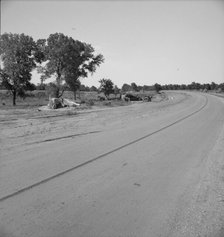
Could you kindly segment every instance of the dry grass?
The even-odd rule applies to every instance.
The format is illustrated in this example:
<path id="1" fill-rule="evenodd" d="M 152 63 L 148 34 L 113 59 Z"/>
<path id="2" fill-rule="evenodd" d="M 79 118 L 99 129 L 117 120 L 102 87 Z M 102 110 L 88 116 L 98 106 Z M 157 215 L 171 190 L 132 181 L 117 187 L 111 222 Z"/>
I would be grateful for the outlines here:
<path id="1" fill-rule="evenodd" d="M 37 108 L 41 106 L 46 106 L 48 103 L 49 99 L 47 94 L 46 91 L 37 91 L 27 92 L 27 97 L 23 99 L 24 98 L 17 97 L 16 103 L 16 107 L 12 105 L 12 96 L 9 91 L 4 90 L 0 90 L 0 109 L 6 110 L 11 109 L 26 109 Z M 76 102 L 81 103 L 81 105 L 80 109 L 87 109 L 93 107 L 91 106 L 103 107 L 118 106 L 122 106 L 130 104 L 130 102 L 126 102 L 121 100 L 119 100 L 119 95 L 116 96 L 112 94 L 110 96 L 110 100 L 100 101 L 98 96 L 103 96 L 103 94 L 99 94 L 96 92 L 78 92 L 77 94 L 77 98 Z M 69 99 L 74 100 L 74 96 L 73 92 L 68 91 L 64 91 L 63 97 Z M 156 96 L 156 92 L 152 91 L 148 92 L 142 93 L 138 93 L 138 95 L 143 97 L 146 95 Z"/>
<path id="2" fill-rule="evenodd" d="M 37 107 L 45 105 L 48 103 L 48 98 L 45 92 L 46 91 L 34 91 L 32 92 L 28 92 L 26 98 L 17 97 L 16 102 L 17 106 L 16 106 L 17 109 L 22 108 Z M 12 96 L 9 91 L 4 90 L 0 90 L 0 107 L 1 109 L 5 109 L 16 108 L 13 106 L 12 105 Z"/>

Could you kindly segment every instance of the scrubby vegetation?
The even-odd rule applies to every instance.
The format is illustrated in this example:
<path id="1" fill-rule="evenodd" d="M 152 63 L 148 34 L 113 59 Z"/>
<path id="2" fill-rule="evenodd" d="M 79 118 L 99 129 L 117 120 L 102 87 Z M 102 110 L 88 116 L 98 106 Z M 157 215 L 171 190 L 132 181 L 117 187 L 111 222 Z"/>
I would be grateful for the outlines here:
<path id="1" fill-rule="evenodd" d="M 59 98 L 63 96 L 76 102 L 90 106 L 97 104 L 108 105 L 114 105 L 110 100 L 137 101 L 150 101 L 155 93 L 159 94 L 161 90 L 199 90 L 205 92 L 209 91 L 224 92 L 224 83 L 218 84 L 214 82 L 210 83 L 202 84 L 196 82 L 186 85 L 171 84 L 161 85 L 157 83 L 153 85 L 137 85 L 134 81 L 130 85 L 126 83 L 119 89 L 111 79 L 104 79 L 99 80 L 100 88 L 84 86 L 79 79 L 87 77 L 89 73 L 94 73 L 99 66 L 104 62 L 104 57 L 100 54 L 95 54 L 94 48 L 89 44 L 76 40 L 61 33 L 52 34 L 46 39 L 41 39 L 34 41 L 32 37 L 22 34 L 3 33 L 0 37 L 0 60 L 1 64 L 0 71 L 0 90 L 8 90 L 6 91 L 1 91 L 0 96 L 1 102 L 0 106 L 8 105 L 10 97 L 12 99 L 14 107 L 16 104 L 26 106 L 38 106 L 45 105 L 50 98 Z M 41 75 L 41 83 L 37 85 L 31 84 L 31 72 L 35 67 Z M 46 84 L 43 82 L 51 76 L 55 76 L 55 82 Z"/>
<path id="2" fill-rule="evenodd" d="M 90 92 L 84 91 L 77 92 L 77 97 L 76 102 L 81 104 L 81 108 L 89 108 L 93 106 L 119 106 L 128 105 L 131 101 L 126 101 L 121 99 L 121 94 L 117 94 L 111 93 L 107 98 L 103 92 L 99 93 L 95 91 Z M 17 108 L 36 108 L 42 106 L 46 106 L 49 101 L 49 94 L 48 90 L 36 90 L 32 91 L 26 91 L 24 98 L 18 97 L 17 100 Z M 11 101 L 11 96 L 9 91 L 5 90 L 0 90 L 0 108 L 4 109 L 13 108 Z M 133 95 L 143 99 L 146 95 L 152 97 L 156 95 L 156 91 L 148 91 L 143 93 L 139 92 L 132 92 Z M 74 100 L 74 95 L 72 91 L 67 91 L 67 89 L 64 93 L 63 97 L 67 99 Z"/>

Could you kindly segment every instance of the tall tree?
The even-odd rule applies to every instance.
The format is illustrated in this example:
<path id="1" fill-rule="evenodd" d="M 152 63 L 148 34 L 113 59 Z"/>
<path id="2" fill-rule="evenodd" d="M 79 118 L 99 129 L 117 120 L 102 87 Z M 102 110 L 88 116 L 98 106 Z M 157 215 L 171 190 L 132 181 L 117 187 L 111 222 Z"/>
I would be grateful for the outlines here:
<path id="1" fill-rule="evenodd" d="M 10 90 L 13 96 L 13 105 L 16 105 L 16 96 L 20 93 L 26 88 L 30 86 L 31 74 L 32 69 L 36 67 L 36 62 L 41 62 L 43 58 L 43 54 L 39 53 L 39 49 L 33 38 L 24 34 L 19 34 L 5 33 L 0 36 L 0 50 L 1 60 L 3 63 L 3 68 L 0 69 L 0 78 L 1 82 L 6 89 Z"/>
<path id="2" fill-rule="evenodd" d="M 210 85 L 212 91 L 213 90 L 217 89 L 218 85 L 214 82 L 213 81 Z"/>
<path id="3" fill-rule="evenodd" d="M 68 84 L 71 90 L 75 93 L 78 88 L 79 80 L 82 78 L 87 77 L 89 72 L 94 73 L 96 69 L 104 60 L 103 56 L 101 54 L 95 55 L 94 52 L 94 48 L 89 44 L 76 40 L 61 33 L 56 33 L 50 35 L 46 41 L 40 39 L 39 41 L 42 46 L 43 51 L 45 55 L 46 64 L 42 70 L 43 75 L 49 77 L 53 75 L 56 76 L 56 84 L 58 88 L 58 97 L 60 97 L 63 92 L 60 95 L 59 91 L 64 81 Z"/>
<path id="4" fill-rule="evenodd" d="M 93 92 L 97 92 L 98 91 L 97 87 L 93 86 L 91 86 L 90 91 Z"/>
<path id="5" fill-rule="evenodd" d="M 126 92 L 131 90 L 133 88 L 128 84 L 124 83 L 121 89 L 123 92 Z"/>
<path id="6" fill-rule="evenodd" d="M 114 83 L 109 79 L 102 79 L 99 81 L 100 85 L 99 91 L 103 92 L 107 98 L 108 99 L 110 94 L 113 93 L 114 89 L 113 91 Z"/>
<path id="7" fill-rule="evenodd" d="M 156 83 L 155 85 L 154 83 L 154 89 L 155 89 L 157 93 L 161 90 L 162 90 L 162 86 L 160 84 Z"/>
<path id="8" fill-rule="evenodd" d="M 138 87 L 135 82 L 132 82 L 131 85 L 132 90 L 134 91 L 138 91 Z"/>

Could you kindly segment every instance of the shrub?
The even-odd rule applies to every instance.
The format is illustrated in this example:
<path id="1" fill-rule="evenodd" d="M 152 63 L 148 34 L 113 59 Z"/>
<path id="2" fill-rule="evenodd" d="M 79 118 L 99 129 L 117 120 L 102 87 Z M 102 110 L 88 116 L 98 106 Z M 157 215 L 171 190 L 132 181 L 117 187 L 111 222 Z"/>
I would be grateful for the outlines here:
<path id="1" fill-rule="evenodd" d="M 103 104 L 105 106 L 111 106 L 112 105 L 111 101 L 104 101 Z"/>

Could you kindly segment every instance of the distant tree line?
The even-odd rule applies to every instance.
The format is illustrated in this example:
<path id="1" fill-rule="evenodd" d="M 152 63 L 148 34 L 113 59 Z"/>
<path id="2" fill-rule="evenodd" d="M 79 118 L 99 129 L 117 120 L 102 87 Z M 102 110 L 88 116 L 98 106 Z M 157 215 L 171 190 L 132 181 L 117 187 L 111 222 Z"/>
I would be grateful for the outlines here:
<path id="1" fill-rule="evenodd" d="M 138 85 L 134 82 L 133 82 L 130 84 L 124 83 L 122 87 L 121 88 L 122 92 L 134 91 L 136 92 L 143 91 L 147 91 L 154 90 L 154 88 L 155 87 L 146 85 L 142 86 Z"/>
<path id="2" fill-rule="evenodd" d="M 203 90 L 207 91 L 212 90 L 220 91 L 224 92 L 224 83 L 222 83 L 218 84 L 214 82 L 210 83 L 201 84 L 196 82 L 192 82 L 192 83 L 187 85 L 183 84 L 180 85 L 176 84 L 170 84 L 162 85 L 162 90 Z"/>
<path id="3" fill-rule="evenodd" d="M 222 92 L 224 92 L 224 83 L 217 84 L 216 82 L 202 84 L 194 82 L 190 84 L 180 84 L 182 85 L 176 84 L 169 84 L 161 85 L 157 83 L 151 86 L 147 85 L 141 86 L 134 83 L 129 84 L 125 83 L 123 85 L 121 88 L 118 87 L 109 79 L 101 79 L 99 82 L 105 83 L 105 80 L 109 80 L 110 81 L 109 85 L 111 82 L 113 87 L 109 86 L 108 91 L 110 91 L 110 93 L 116 93 L 137 92 L 141 92 L 154 90 L 158 91 L 163 90 L 205 90 L 209 91 L 210 90 L 214 90 Z M 36 85 L 32 83 L 29 83 L 24 87 L 26 91 L 27 90 L 31 91 L 36 90 L 45 90 L 54 83 L 50 82 L 51 83 L 43 83 L 43 82 Z M 100 85 L 99 87 L 93 86 L 87 86 L 81 83 L 78 89 L 79 91 L 92 92 L 104 92 L 101 90 L 105 90 L 106 86 L 106 82 L 105 85 Z M 72 89 L 65 83 L 64 86 L 64 90 L 68 91 Z M 1 84 L 0 82 L 0 89 L 7 89 L 2 82 Z"/>
<path id="4" fill-rule="evenodd" d="M 218 84 L 214 82 L 210 83 L 201 84 L 196 82 L 192 82 L 191 84 L 169 84 L 161 85 L 157 83 L 152 86 L 146 86 L 148 85 L 140 86 L 139 86 L 134 83 L 129 84 L 131 85 L 124 83 L 121 89 L 124 92 L 133 91 L 137 92 L 140 91 L 144 91 L 155 90 L 158 92 L 161 90 L 203 90 L 207 91 L 212 90 L 223 92 L 224 92 L 224 83 L 222 83 Z"/>
<path id="5" fill-rule="evenodd" d="M 161 85 L 157 83 L 151 86 L 145 85 L 141 86 L 133 82 L 130 85 L 125 83 L 120 89 L 109 79 L 104 78 L 99 81 L 100 85 L 98 89 L 94 86 L 90 87 L 81 84 L 81 79 L 87 77 L 91 73 L 92 75 L 104 60 L 103 55 L 99 54 L 95 54 L 94 48 L 89 44 L 76 40 L 61 33 L 50 34 L 47 39 L 41 39 L 34 41 L 32 37 L 24 34 L 19 34 L 5 33 L 0 36 L 0 89 L 6 89 L 11 92 L 13 100 L 13 105 L 16 105 L 16 100 L 17 96 L 23 97 L 26 90 L 43 90 L 48 89 L 53 92 L 53 97 L 61 97 L 66 89 L 74 92 L 74 99 L 76 99 L 76 91 L 92 91 L 103 92 L 107 98 L 112 93 L 121 93 L 155 90 L 158 92 L 161 90 L 202 90 L 207 91 L 209 90 L 224 91 L 224 83 L 218 84 L 214 82 L 205 84 L 194 82 L 188 85 L 182 84 L 175 84 Z M 37 86 L 31 83 L 32 70 L 36 68 L 41 77 L 41 83 Z M 45 84 L 45 80 L 53 76 L 56 82 Z"/>

